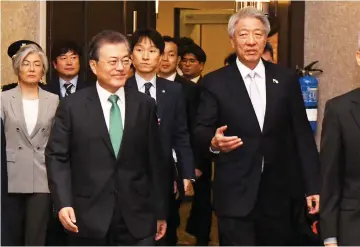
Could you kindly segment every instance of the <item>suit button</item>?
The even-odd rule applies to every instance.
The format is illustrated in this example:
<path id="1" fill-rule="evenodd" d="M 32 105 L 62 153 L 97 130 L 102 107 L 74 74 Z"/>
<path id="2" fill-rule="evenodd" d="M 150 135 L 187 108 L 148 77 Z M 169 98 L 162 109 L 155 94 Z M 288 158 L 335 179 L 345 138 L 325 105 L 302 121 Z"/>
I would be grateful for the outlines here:
<path id="1" fill-rule="evenodd" d="M 41 128 L 43 129 L 40 131 L 44 132 L 45 130 L 45 128 Z"/>
<path id="2" fill-rule="evenodd" d="M 40 150 L 40 147 L 37 147 L 37 150 Z"/>
<path id="3" fill-rule="evenodd" d="M 21 130 L 18 128 L 16 128 L 16 131 L 19 132 Z"/>
<path id="4" fill-rule="evenodd" d="M 20 150 L 22 150 L 22 147 L 20 146 L 17 148 Z"/>
<path id="5" fill-rule="evenodd" d="M 116 190 L 115 190 L 113 191 L 113 195 L 115 195 L 119 192 Z"/>

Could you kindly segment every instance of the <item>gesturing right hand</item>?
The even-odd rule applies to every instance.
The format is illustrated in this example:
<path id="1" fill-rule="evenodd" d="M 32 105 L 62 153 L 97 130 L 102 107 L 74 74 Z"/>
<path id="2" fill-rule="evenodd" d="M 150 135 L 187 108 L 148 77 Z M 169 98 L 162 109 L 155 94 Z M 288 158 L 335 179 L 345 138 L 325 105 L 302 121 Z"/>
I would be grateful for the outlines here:
<path id="1" fill-rule="evenodd" d="M 69 230 L 67 231 L 78 233 L 78 227 L 74 224 L 76 224 L 76 219 L 74 211 L 75 210 L 71 207 L 63 207 L 59 212 L 59 219 L 65 229 Z"/>
<path id="2" fill-rule="evenodd" d="M 215 136 L 212 138 L 211 143 L 211 149 L 215 151 L 228 152 L 229 152 L 239 147 L 243 144 L 242 140 L 237 136 L 224 136 L 224 132 L 227 128 L 226 124 L 225 126 L 219 127 L 216 131 Z"/>

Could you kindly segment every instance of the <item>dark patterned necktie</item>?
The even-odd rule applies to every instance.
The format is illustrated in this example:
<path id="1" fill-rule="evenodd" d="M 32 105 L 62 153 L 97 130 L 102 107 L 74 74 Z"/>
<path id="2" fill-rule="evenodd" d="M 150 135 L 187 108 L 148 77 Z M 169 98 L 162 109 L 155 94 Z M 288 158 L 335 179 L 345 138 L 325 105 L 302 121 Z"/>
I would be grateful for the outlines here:
<path id="1" fill-rule="evenodd" d="M 150 89 L 152 86 L 153 85 L 149 82 L 148 82 L 144 84 L 145 88 L 145 94 L 146 94 L 151 97 L 150 90 Z"/>
<path id="2" fill-rule="evenodd" d="M 71 90 L 73 86 L 73 84 L 69 82 L 66 82 L 64 85 L 66 91 L 65 92 L 65 97 L 71 94 L 72 94 Z"/>

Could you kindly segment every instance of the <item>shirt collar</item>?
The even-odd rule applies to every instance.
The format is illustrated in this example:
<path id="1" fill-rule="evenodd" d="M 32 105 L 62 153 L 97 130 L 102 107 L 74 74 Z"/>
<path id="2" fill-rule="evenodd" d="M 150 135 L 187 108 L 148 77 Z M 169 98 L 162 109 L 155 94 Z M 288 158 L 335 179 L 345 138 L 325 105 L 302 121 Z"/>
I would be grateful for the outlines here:
<path id="1" fill-rule="evenodd" d="M 78 75 L 76 75 L 71 81 L 70 79 L 70 83 L 76 88 L 78 79 Z M 63 86 L 64 88 L 64 86 L 67 81 L 66 81 L 59 77 L 59 81 L 61 89 Z"/>
<path id="2" fill-rule="evenodd" d="M 177 73 L 175 71 L 173 74 L 166 78 L 164 78 L 170 81 L 175 81 L 175 78 Z"/>
<path id="3" fill-rule="evenodd" d="M 260 59 L 257 65 L 254 69 L 254 70 L 249 69 L 249 68 L 242 63 L 241 63 L 239 59 L 237 57 L 236 62 L 237 66 L 244 80 L 246 80 L 245 79 L 251 71 L 253 71 L 260 77 L 264 79 L 265 77 L 265 67 L 263 63 L 262 59 Z"/>
<path id="4" fill-rule="evenodd" d="M 191 79 L 192 82 L 197 83 L 199 80 L 201 76 L 200 75 L 196 77 Z"/>
<path id="5" fill-rule="evenodd" d="M 107 90 L 100 86 L 99 82 L 97 80 L 96 85 L 97 90 L 100 100 L 103 102 L 107 102 L 110 96 L 113 95 L 113 93 L 109 92 Z M 124 87 L 120 87 L 114 94 L 117 95 L 118 96 L 121 103 L 125 103 L 125 96 Z"/>
<path id="6" fill-rule="evenodd" d="M 135 73 L 135 78 L 137 83 L 138 89 L 140 89 L 145 86 L 144 85 L 145 83 L 150 82 L 156 90 L 156 73 L 154 76 L 150 81 L 144 79 L 139 75 L 137 74 L 139 73 Z"/>

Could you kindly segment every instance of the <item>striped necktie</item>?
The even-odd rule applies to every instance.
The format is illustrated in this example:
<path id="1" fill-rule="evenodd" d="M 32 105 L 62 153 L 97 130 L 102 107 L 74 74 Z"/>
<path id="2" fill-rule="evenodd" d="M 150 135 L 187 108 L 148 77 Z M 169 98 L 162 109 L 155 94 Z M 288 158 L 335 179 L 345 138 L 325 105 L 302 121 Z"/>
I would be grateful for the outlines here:
<path id="1" fill-rule="evenodd" d="M 73 84 L 69 82 L 67 82 L 64 84 L 65 90 L 65 97 L 71 94 L 72 94 L 71 90 L 73 86 Z"/>
<path id="2" fill-rule="evenodd" d="M 148 82 L 144 84 L 145 88 L 145 94 L 146 94 L 151 97 L 150 90 L 150 89 L 152 86 L 153 85 L 149 82 Z"/>

